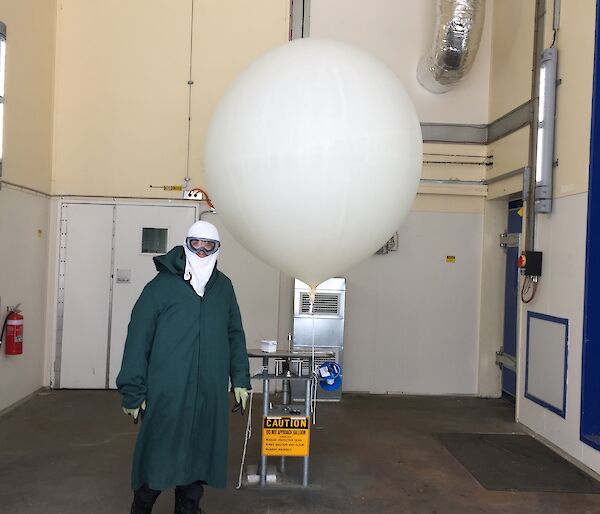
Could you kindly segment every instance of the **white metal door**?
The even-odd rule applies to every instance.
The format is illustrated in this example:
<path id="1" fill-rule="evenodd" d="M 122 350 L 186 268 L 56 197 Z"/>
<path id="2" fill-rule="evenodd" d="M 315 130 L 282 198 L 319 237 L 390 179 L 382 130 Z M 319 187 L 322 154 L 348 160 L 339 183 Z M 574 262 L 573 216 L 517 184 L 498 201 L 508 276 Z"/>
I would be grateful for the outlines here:
<path id="1" fill-rule="evenodd" d="M 61 245 L 60 258 L 57 348 L 56 385 L 62 388 L 106 388 L 108 332 L 111 274 L 113 219 L 113 205 L 63 204 L 61 208 Z"/>
<path id="2" fill-rule="evenodd" d="M 196 218 L 196 210 L 194 206 L 168 207 L 156 206 L 118 205 L 116 209 L 113 296 L 110 329 L 109 373 L 108 388 L 116 388 L 116 378 L 120 369 L 127 329 L 132 309 L 143 288 L 156 274 L 155 266 L 152 258 L 169 250 L 174 246 L 182 244 L 188 229 Z"/>

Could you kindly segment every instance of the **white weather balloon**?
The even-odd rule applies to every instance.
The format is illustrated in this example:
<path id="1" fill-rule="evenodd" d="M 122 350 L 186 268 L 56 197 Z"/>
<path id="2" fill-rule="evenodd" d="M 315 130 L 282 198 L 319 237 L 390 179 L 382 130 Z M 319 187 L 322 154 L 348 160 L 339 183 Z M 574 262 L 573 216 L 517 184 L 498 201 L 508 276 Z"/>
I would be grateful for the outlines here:
<path id="1" fill-rule="evenodd" d="M 268 52 L 247 68 L 230 86 L 216 108 L 207 135 L 205 151 L 205 171 L 208 190 L 225 225 L 239 242 L 260 259 L 313 286 L 345 270 L 372 254 L 386 242 L 402 223 L 416 195 L 421 171 L 422 139 L 418 117 L 408 96 L 396 76 L 382 63 L 362 51 L 338 42 L 308 38 L 291 42 Z"/>

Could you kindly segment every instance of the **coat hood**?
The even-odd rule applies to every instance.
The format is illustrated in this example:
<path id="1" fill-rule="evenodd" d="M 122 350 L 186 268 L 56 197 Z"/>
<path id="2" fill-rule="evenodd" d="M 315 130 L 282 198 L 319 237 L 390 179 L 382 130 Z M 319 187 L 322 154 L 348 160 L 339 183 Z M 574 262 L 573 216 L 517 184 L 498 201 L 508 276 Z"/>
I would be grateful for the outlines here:
<path id="1" fill-rule="evenodd" d="M 212 224 L 206 221 L 199 220 L 192 225 L 189 229 L 183 246 L 185 254 L 186 262 L 185 271 L 183 276 L 184 280 L 188 281 L 198 296 L 202 297 L 215 268 L 219 252 L 220 243 L 217 243 L 213 253 L 201 255 L 188 246 L 188 238 L 207 239 L 213 242 L 220 242 L 220 239 L 217 228 Z"/>
<path id="2" fill-rule="evenodd" d="M 178 275 L 183 276 L 186 264 L 186 260 L 183 246 L 176 246 L 167 253 L 153 258 L 157 271 L 168 271 Z"/>
<path id="3" fill-rule="evenodd" d="M 175 246 L 167 253 L 153 258 L 156 268 L 158 272 L 165 271 L 175 274 L 183 278 L 186 266 L 186 261 L 185 252 L 183 246 Z M 207 288 L 213 284 L 216 279 L 218 273 L 217 270 L 217 266 L 215 265 L 209 280 L 207 284 Z"/>

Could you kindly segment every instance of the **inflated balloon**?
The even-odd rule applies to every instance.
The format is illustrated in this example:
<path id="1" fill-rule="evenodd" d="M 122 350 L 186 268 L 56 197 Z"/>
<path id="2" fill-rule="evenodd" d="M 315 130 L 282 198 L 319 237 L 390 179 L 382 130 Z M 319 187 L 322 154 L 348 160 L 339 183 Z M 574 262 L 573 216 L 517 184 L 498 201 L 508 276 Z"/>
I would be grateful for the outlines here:
<path id="1" fill-rule="evenodd" d="M 338 42 L 308 38 L 294 41 L 272 50 L 257 60 L 236 79 L 219 102 L 210 124 L 205 146 L 205 170 L 208 189 L 223 222 L 238 241 L 259 258 L 314 287 L 371 255 L 386 242 L 402 223 L 416 195 L 421 171 L 422 137 L 415 109 L 400 82 L 389 68 L 364 52 Z"/>

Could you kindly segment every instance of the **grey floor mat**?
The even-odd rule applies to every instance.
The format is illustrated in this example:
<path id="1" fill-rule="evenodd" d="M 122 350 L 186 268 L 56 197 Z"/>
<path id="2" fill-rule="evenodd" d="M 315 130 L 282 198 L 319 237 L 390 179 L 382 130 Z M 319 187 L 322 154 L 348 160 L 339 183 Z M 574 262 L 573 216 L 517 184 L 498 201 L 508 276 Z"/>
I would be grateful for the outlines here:
<path id="1" fill-rule="evenodd" d="M 528 435 L 516 434 L 445 433 L 436 435 L 448 450 L 469 472 L 482 486 L 489 490 L 525 491 L 534 492 L 564 492 L 600 494 L 600 483 L 563 458 L 546 446 Z"/>

